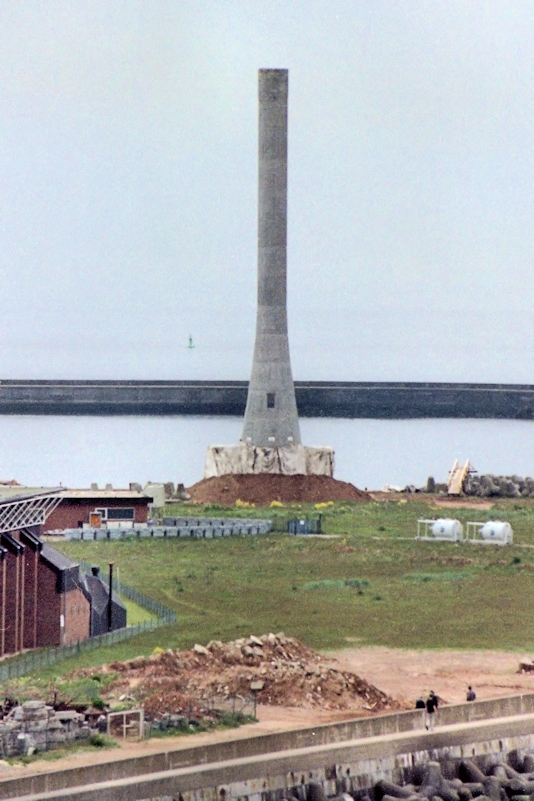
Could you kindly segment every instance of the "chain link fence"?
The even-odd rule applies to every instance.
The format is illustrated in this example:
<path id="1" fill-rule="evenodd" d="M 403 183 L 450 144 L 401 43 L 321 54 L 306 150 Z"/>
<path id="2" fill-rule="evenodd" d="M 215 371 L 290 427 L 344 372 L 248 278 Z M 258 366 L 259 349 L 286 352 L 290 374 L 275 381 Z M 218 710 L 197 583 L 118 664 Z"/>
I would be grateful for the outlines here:
<path id="1" fill-rule="evenodd" d="M 161 622 L 157 625 L 165 625 L 176 621 L 176 617 L 175 612 L 157 601 L 150 598 L 143 593 L 119 581 L 115 575 L 113 577 L 113 590 L 136 603 L 143 608 L 155 614 L 158 619 L 166 622 Z M 80 568 L 84 573 L 90 574 L 92 565 L 82 560 L 79 560 Z M 99 577 L 109 588 L 109 577 L 100 571 Z"/>

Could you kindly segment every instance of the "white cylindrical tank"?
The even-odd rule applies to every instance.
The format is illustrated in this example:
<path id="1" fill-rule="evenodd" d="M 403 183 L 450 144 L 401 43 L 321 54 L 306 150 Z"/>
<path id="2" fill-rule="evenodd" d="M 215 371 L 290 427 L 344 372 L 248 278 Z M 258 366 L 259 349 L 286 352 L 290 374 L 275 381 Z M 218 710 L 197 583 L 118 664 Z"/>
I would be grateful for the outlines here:
<path id="1" fill-rule="evenodd" d="M 462 524 L 456 519 L 450 519 L 447 518 L 435 520 L 430 528 L 433 537 L 437 539 L 458 541 L 462 540 L 463 530 Z"/>
<path id="2" fill-rule="evenodd" d="M 163 508 L 165 505 L 165 489 L 163 483 L 147 483 L 143 489 L 143 490 L 147 495 L 152 497 L 153 499 L 151 506 L 159 508 Z"/>
<path id="3" fill-rule="evenodd" d="M 482 539 L 489 541 L 493 541 L 505 544 L 511 544 L 513 537 L 513 532 L 509 523 L 501 521 L 488 521 L 481 527 L 480 532 Z"/>

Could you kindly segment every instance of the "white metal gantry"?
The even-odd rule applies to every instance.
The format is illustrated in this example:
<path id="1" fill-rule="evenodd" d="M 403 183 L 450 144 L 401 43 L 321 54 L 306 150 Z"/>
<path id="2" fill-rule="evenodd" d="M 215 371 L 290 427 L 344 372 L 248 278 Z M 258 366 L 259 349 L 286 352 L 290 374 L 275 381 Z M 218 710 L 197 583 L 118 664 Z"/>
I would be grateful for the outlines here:
<path id="1" fill-rule="evenodd" d="M 58 506 L 62 499 L 62 488 L 59 488 L 29 495 L 13 496 L 0 501 L 0 534 L 18 530 L 22 528 L 43 524 L 52 511 Z"/>

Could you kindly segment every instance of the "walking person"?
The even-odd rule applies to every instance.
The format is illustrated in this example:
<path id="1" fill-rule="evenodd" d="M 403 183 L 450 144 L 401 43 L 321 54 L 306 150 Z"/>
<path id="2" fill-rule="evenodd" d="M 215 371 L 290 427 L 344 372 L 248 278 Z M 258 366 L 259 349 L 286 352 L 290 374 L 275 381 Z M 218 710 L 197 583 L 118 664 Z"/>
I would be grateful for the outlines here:
<path id="1" fill-rule="evenodd" d="M 425 722 L 426 708 L 425 700 L 421 694 L 415 703 L 415 708 L 418 709 L 421 714 L 423 726 Z"/>
<path id="2" fill-rule="evenodd" d="M 438 697 L 433 693 L 435 692 L 431 691 L 426 701 L 425 707 L 426 705 L 425 725 L 427 730 L 433 731 L 435 723 L 436 711 L 439 705 Z"/>
<path id="3" fill-rule="evenodd" d="M 425 721 L 426 707 L 425 701 L 422 695 L 417 698 L 415 705 L 415 709 L 420 710 L 422 717 L 422 721 L 424 725 Z"/>

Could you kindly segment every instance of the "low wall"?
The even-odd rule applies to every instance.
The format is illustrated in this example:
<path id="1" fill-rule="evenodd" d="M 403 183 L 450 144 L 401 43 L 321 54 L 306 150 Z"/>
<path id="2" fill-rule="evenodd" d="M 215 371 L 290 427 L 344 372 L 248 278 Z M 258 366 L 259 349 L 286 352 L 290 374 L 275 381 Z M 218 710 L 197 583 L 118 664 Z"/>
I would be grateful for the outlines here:
<path id="1" fill-rule="evenodd" d="M 234 782 L 267 780 L 266 790 L 283 780 L 286 784 L 291 771 L 304 771 L 308 780 L 322 776 L 334 763 L 351 764 L 351 776 L 369 777 L 369 783 L 389 774 L 413 760 L 425 760 L 437 749 L 464 748 L 471 755 L 474 749 L 498 749 L 501 742 L 501 751 L 530 747 L 530 741 L 519 740 L 534 730 L 534 693 L 442 707 L 439 713 L 439 727 L 432 735 L 423 730 L 421 711 L 412 711 L 360 719 L 188 748 L 170 749 L 156 754 L 51 772 L 0 780 L 0 798 L 8 798 L 64 792 L 64 798 L 79 798 L 69 794 L 75 786 L 98 784 L 102 792 L 106 782 L 124 780 L 124 798 L 128 800 L 158 796 L 160 790 L 137 796 L 135 777 L 146 777 L 147 786 L 160 775 L 166 787 L 179 786 L 181 794 Z M 467 732 L 453 736 L 450 727 L 471 723 Z M 93 797 L 99 801 L 116 798 L 112 795 L 78 796 L 86 801 Z M 494 724 L 492 719 L 507 720 L 507 732 L 499 732 L 502 723 Z M 210 801 L 212 791 L 203 798 Z M 193 797 L 188 801 L 203 801 Z"/>
<path id="2" fill-rule="evenodd" d="M 94 528 L 88 527 L 84 528 L 64 529 L 63 534 L 66 540 L 81 540 L 85 541 L 102 540 L 116 540 L 132 538 L 188 538 L 207 539 L 234 536 L 265 534 L 271 530 L 271 520 L 243 520 L 237 523 L 225 525 L 224 521 L 205 518 L 195 522 L 195 525 L 189 525 L 177 526 L 169 525 L 122 528 Z"/>

